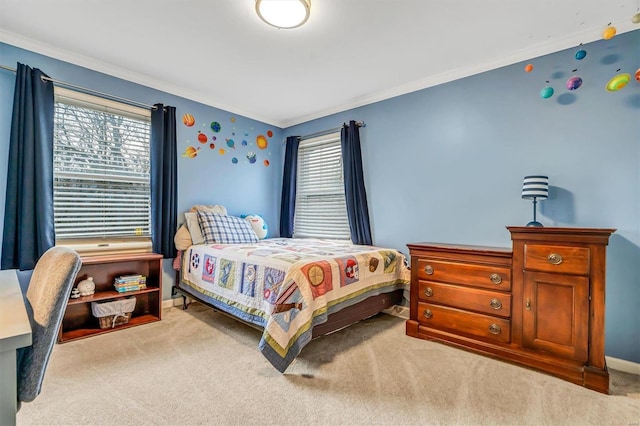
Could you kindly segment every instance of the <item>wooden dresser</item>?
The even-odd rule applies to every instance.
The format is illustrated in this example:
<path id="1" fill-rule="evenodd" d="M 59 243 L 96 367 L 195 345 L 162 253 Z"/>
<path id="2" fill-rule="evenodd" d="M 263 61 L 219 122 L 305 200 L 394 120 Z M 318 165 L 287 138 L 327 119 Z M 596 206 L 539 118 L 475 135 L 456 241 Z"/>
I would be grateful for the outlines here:
<path id="1" fill-rule="evenodd" d="M 514 249 L 429 243 L 409 244 L 412 265 L 410 315 L 406 325 L 407 334 L 414 337 L 438 341 L 536 369 L 601 392 L 608 393 L 609 383 L 604 354 L 604 307 L 606 246 L 613 229 L 508 227 Z"/>

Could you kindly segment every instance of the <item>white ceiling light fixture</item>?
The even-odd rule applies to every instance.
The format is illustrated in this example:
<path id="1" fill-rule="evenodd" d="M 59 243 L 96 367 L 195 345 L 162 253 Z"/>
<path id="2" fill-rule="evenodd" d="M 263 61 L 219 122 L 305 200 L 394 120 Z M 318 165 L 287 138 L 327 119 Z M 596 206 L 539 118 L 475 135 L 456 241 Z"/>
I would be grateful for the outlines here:
<path id="1" fill-rule="evenodd" d="M 309 19 L 310 13 L 310 4 L 311 0 L 256 0 L 256 11 L 259 17 L 265 22 L 270 25 L 280 29 L 291 29 L 299 27 L 305 23 Z"/>

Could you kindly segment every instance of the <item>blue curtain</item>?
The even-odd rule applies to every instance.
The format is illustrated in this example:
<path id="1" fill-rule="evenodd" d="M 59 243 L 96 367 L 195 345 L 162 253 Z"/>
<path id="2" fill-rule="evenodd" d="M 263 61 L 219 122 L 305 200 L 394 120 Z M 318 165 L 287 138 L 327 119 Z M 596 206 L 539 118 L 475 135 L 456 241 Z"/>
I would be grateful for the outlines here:
<path id="1" fill-rule="evenodd" d="M 284 238 L 291 238 L 293 234 L 295 205 L 297 182 L 297 171 L 298 151 L 300 138 L 297 136 L 289 136 L 286 141 L 285 157 L 283 175 L 282 195 L 281 200 L 280 223 L 280 236 Z"/>
<path id="2" fill-rule="evenodd" d="M 345 188 L 345 194 L 347 211 L 350 227 L 352 243 L 357 244 L 371 245 L 372 244 L 366 192 L 364 182 L 359 132 L 359 128 L 355 121 L 350 121 L 348 125 L 344 125 L 341 131 L 341 142 L 343 161 L 343 169 Z"/>
<path id="3" fill-rule="evenodd" d="M 176 250 L 173 240 L 177 227 L 177 156 L 175 107 L 157 104 L 152 108 L 151 119 L 151 145 L 150 150 L 151 172 L 151 215 L 152 247 L 154 252 L 163 254 L 165 258 L 172 258 L 176 256 Z"/>
<path id="4" fill-rule="evenodd" d="M 33 269 L 40 256 L 55 244 L 54 212 L 53 207 L 53 143 L 54 91 L 53 84 L 41 70 L 18 63 L 17 68 L 10 138 L 1 265 L 1 269 L 17 269 L 24 270 Z"/>

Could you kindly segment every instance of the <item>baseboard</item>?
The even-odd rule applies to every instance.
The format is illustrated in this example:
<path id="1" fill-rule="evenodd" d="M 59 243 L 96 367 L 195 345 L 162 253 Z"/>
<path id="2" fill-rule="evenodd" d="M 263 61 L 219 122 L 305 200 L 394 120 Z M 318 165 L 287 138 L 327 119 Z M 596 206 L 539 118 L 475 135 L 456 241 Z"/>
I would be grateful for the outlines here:
<path id="1" fill-rule="evenodd" d="M 178 297 L 180 298 L 175 298 L 164 300 L 162 302 L 162 308 L 168 308 L 178 306 L 182 306 L 183 301 L 182 297 Z"/>
<path id="2" fill-rule="evenodd" d="M 613 358 L 614 357 L 605 356 L 606 362 L 608 368 L 613 369 L 631 374 L 640 375 L 640 363 L 637 363 L 621 359 Z"/>

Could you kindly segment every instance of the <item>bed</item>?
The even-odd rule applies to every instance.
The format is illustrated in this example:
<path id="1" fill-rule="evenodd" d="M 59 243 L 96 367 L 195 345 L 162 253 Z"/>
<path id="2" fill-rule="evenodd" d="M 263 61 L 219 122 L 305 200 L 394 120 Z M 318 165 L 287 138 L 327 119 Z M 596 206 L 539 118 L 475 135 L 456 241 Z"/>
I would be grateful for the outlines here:
<path id="1" fill-rule="evenodd" d="M 357 245 L 344 241 L 309 239 L 270 238 L 248 242 L 192 244 L 182 252 L 179 275 L 174 288 L 178 292 L 261 329 L 263 334 L 259 343 L 259 350 L 278 371 L 284 372 L 306 344 L 314 338 L 334 331 L 374 315 L 389 307 L 401 303 L 404 293 L 408 288 L 410 277 L 405 256 L 394 249 Z"/>

